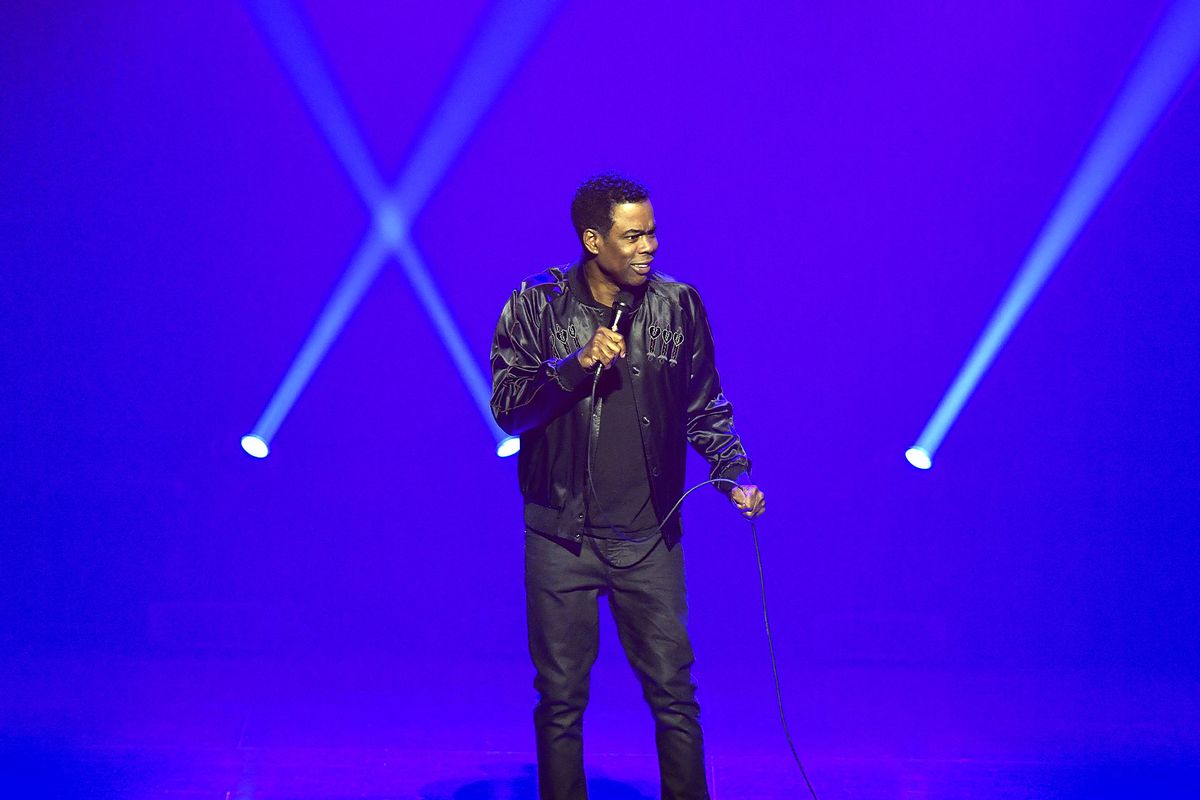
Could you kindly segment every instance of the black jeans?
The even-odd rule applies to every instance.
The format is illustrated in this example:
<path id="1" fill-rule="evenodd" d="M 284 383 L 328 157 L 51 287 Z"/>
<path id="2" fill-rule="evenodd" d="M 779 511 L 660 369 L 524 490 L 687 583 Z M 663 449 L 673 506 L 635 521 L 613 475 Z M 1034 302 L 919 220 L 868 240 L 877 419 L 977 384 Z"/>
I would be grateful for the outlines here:
<path id="1" fill-rule="evenodd" d="M 580 543 L 560 542 L 527 530 L 525 540 L 525 578 L 530 651 L 536 671 L 534 684 L 539 696 L 534 712 L 540 797 L 544 800 L 581 800 L 587 796 L 583 764 L 582 722 L 589 695 L 589 675 L 598 651 L 598 596 L 607 594 L 622 646 L 641 684 L 654 718 L 663 799 L 704 800 L 708 798 L 699 715 L 691 673 L 694 657 L 686 627 L 687 616 L 682 546 L 668 547 L 660 536 L 646 543 L 586 538 Z"/>

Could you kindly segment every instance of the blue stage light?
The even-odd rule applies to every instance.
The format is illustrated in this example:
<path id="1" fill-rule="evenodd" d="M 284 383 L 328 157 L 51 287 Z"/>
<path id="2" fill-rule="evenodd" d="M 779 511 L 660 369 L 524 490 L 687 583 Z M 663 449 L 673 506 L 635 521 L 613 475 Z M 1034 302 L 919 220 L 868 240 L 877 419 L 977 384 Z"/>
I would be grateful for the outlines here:
<path id="1" fill-rule="evenodd" d="M 929 453 L 921 447 L 914 446 L 909 448 L 905 453 L 905 457 L 910 464 L 918 469 L 927 470 L 931 468 L 932 464 L 932 460 Z"/>
<path id="2" fill-rule="evenodd" d="M 269 445 L 261 436 L 254 434 L 249 434 L 241 437 L 241 448 L 248 454 L 256 458 L 265 458 L 269 453 Z"/>
<path id="3" fill-rule="evenodd" d="M 394 202 L 384 201 L 374 210 L 374 229 L 381 239 L 395 250 L 408 235 L 409 228 L 406 220 Z"/>
<path id="4" fill-rule="evenodd" d="M 513 436 L 507 436 L 498 443 L 496 450 L 498 456 L 503 458 L 511 456 L 517 453 L 520 448 L 520 441 L 519 437 Z"/>
<path id="5" fill-rule="evenodd" d="M 409 234 L 412 221 L 424 206 L 554 10 L 558 0 L 501 0 L 495 3 L 392 191 L 385 191 L 370 154 L 303 22 L 287 0 L 253 0 L 251 7 L 316 122 L 374 217 L 372 228 L 257 424 L 254 432 L 265 443 L 270 440 L 390 253 L 396 256 L 467 387 L 502 455 L 509 455 L 520 447 L 495 424 L 490 411 L 490 388 Z"/>
<path id="6" fill-rule="evenodd" d="M 1150 130 L 1200 61 L 1200 0 L 1178 0 L 1167 9 L 1124 84 L 1076 170 L 978 341 L 912 448 L 905 455 L 917 452 L 918 461 L 908 460 L 920 469 L 928 469 L 948 430 L 1045 282 L 1051 275 Z"/>

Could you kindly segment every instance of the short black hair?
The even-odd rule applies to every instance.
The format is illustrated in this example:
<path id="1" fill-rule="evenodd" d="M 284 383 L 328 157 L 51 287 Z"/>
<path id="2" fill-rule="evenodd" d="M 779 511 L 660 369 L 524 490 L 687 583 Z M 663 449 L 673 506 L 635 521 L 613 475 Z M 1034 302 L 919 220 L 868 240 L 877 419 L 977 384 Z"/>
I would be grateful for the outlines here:
<path id="1" fill-rule="evenodd" d="M 571 205 L 572 222 L 581 241 L 585 230 L 594 229 L 606 236 L 613 224 L 612 208 L 617 204 L 642 202 L 648 199 L 649 193 L 645 186 L 625 176 L 615 173 L 604 173 L 587 179 L 578 187 Z"/>

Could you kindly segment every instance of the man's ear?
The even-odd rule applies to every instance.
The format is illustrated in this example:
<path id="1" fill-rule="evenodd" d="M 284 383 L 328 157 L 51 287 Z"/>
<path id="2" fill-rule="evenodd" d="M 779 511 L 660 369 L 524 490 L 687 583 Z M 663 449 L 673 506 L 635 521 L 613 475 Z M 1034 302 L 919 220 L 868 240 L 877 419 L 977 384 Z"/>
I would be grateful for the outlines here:
<path id="1" fill-rule="evenodd" d="M 598 233 L 595 229 L 588 228 L 583 232 L 582 241 L 584 248 L 592 255 L 597 255 L 599 251 L 599 241 L 600 237 Z"/>

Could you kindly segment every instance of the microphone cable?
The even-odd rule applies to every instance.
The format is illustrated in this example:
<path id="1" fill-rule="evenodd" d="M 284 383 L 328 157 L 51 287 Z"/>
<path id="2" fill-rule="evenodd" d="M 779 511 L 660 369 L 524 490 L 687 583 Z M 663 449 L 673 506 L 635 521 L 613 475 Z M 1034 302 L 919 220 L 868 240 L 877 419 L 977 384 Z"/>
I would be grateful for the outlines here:
<path id="1" fill-rule="evenodd" d="M 764 624 L 780 720 L 786 741 L 795 762 L 813 799 L 819 800 L 794 744 L 786 716 L 775 648 L 770 623 L 764 569 L 760 545 L 755 523 L 753 519 L 747 519 L 751 530 L 759 579 Z M 663 524 L 677 511 L 688 496 L 703 486 L 725 483 L 738 487 L 737 482 L 727 478 L 716 478 L 698 483 L 684 492 L 663 520 Z"/>
<path id="2" fill-rule="evenodd" d="M 754 520 L 747 518 L 751 530 L 759 579 L 764 624 L 780 721 L 789 749 L 813 800 L 819 800 L 794 744 L 786 716 L 775 648 L 770 624 L 764 568 L 759 540 Z M 602 507 L 592 479 L 592 427 L 596 425 L 596 393 L 603 368 L 597 370 L 592 385 L 589 401 L 589 425 L 586 464 L 586 474 L 589 492 L 597 504 L 597 508 L 611 530 L 621 532 L 620 527 L 612 524 Z M 727 478 L 716 478 L 699 482 L 685 491 L 651 533 L 643 537 L 624 539 L 633 542 L 644 542 L 656 535 L 661 535 L 661 528 L 680 508 L 687 497 L 704 486 L 726 484 L 738 487 L 738 482 Z M 641 563 L 654 551 L 655 547 L 650 549 L 638 560 L 622 568 L 631 568 Z"/>

